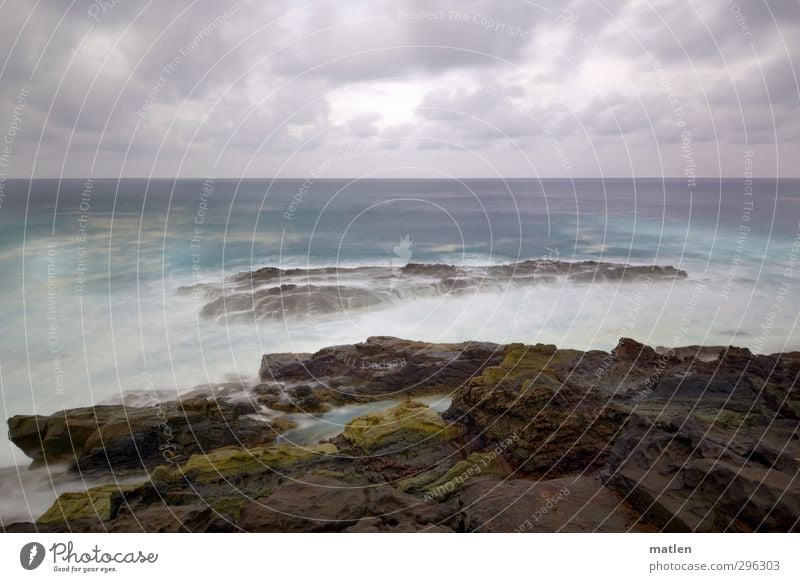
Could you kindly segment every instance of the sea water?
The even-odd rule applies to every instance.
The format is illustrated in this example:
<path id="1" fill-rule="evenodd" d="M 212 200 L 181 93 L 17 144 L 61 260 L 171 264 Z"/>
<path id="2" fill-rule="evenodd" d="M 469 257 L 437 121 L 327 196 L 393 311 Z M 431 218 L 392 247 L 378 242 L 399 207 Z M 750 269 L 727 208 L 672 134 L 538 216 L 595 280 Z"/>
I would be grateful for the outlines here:
<path id="1" fill-rule="evenodd" d="M 6 182 L 0 206 L 0 324 L 0 416 L 40 414 L 117 399 L 136 391 L 184 392 L 202 384 L 231 380 L 255 383 L 263 352 L 311 352 L 326 346 L 362 341 L 374 334 L 437 342 L 474 340 L 555 344 L 562 347 L 611 349 L 622 335 L 653 345 L 736 344 L 760 353 L 800 349 L 797 321 L 799 310 L 800 181 L 726 179 L 498 180 L 23 180 Z M 464 295 L 400 295 L 390 306 L 309 318 L 228 323 L 199 318 L 202 297 L 176 293 L 180 286 L 220 282 L 236 273 L 271 265 L 280 268 L 380 265 L 399 269 L 410 262 L 493 266 L 527 259 L 608 261 L 641 265 L 670 265 L 687 271 L 686 280 L 577 284 L 560 281 L 545 286 L 487 289 Z M 0 440 L 0 466 L 26 465 L 30 461 L 3 436 Z"/>

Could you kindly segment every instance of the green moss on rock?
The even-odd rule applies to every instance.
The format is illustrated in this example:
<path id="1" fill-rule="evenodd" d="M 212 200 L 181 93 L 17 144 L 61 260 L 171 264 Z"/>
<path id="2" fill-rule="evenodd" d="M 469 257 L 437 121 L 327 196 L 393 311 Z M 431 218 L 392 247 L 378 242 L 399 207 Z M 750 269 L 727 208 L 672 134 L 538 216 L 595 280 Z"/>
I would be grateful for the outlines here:
<path id="1" fill-rule="evenodd" d="M 499 459 L 499 455 L 493 451 L 474 453 L 459 461 L 452 467 L 444 471 L 439 466 L 421 474 L 402 481 L 398 484 L 398 488 L 404 491 L 415 491 L 431 499 L 442 500 L 457 492 L 471 479 L 481 476 L 494 476 L 501 477 L 507 474 Z"/>
<path id="2" fill-rule="evenodd" d="M 486 368 L 483 373 L 472 380 L 472 385 L 479 385 L 494 386 L 520 377 L 533 378 L 541 375 L 554 376 L 552 367 L 572 360 L 575 356 L 568 351 L 556 350 L 555 346 L 540 345 L 532 346 L 519 343 L 506 345 L 503 361 L 498 365 Z"/>
<path id="3" fill-rule="evenodd" d="M 243 497 L 224 497 L 216 500 L 211 504 L 212 509 L 221 514 L 231 516 L 235 520 L 239 518 L 242 506 L 246 503 L 247 499 Z"/>
<path id="4" fill-rule="evenodd" d="M 268 447 L 259 447 L 247 449 L 236 447 L 220 448 L 203 455 L 192 455 L 184 465 L 178 468 L 163 466 L 156 468 L 150 476 L 154 483 L 176 483 L 184 477 L 195 483 L 210 482 L 237 476 L 263 474 L 275 468 L 287 468 L 294 464 L 312 460 L 320 456 L 337 454 L 338 449 L 335 445 L 327 443 L 302 447 L 290 444 L 284 444 Z"/>
<path id="5" fill-rule="evenodd" d="M 369 453 L 390 448 L 398 449 L 429 440 L 448 440 L 456 437 L 460 434 L 457 428 L 446 423 L 438 413 L 421 403 L 409 401 L 387 410 L 363 415 L 351 421 L 346 425 L 343 435 L 352 444 Z"/>
<path id="6" fill-rule="evenodd" d="M 74 521 L 89 519 L 94 519 L 105 522 L 115 516 L 116 510 L 122 502 L 126 493 L 136 490 L 140 485 L 106 485 L 93 488 L 81 493 L 63 493 L 45 513 L 37 520 L 37 524 L 46 525 L 68 523 Z"/>

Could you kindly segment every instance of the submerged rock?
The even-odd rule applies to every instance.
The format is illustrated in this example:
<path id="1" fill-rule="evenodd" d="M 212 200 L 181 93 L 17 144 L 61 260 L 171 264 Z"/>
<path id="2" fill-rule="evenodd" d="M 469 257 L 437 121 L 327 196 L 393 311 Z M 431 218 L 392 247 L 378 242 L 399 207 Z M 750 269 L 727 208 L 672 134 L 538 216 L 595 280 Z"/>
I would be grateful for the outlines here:
<path id="1" fill-rule="evenodd" d="M 638 280 L 665 281 L 686 278 L 686 272 L 670 266 L 638 266 L 592 261 L 569 262 L 542 259 L 524 261 L 512 264 L 471 267 L 435 264 L 409 264 L 400 269 L 389 267 L 374 267 L 295 269 L 284 270 L 272 267 L 237 274 L 220 284 L 201 284 L 177 289 L 179 293 L 203 297 L 206 301 L 200 311 L 201 316 L 223 322 L 257 320 L 262 319 L 305 318 L 369 308 L 389 306 L 400 297 L 473 294 L 518 287 L 554 283 L 563 280 L 580 284 L 628 282 Z"/>

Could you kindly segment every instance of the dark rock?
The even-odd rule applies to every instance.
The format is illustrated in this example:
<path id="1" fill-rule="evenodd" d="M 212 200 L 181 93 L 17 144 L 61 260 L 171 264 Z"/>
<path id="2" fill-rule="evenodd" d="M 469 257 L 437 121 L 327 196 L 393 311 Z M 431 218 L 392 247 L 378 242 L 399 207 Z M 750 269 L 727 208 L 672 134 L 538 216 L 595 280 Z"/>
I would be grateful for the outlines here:
<path id="1" fill-rule="evenodd" d="M 375 336 L 360 344 L 337 346 L 312 354 L 273 354 L 263 357 L 262 383 L 254 388 L 197 389 L 189 397 L 148 408 L 114 405 L 72 410 L 49 416 L 13 417 L 9 422 L 12 439 L 39 464 L 71 460 L 83 470 L 147 468 L 149 478 L 132 485 L 100 485 L 83 492 L 64 493 L 36 523 L 6 524 L 6 532 L 113 531 L 337 531 L 362 532 L 489 531 L 797 531 L 800 523 L 800 399 L 798 393 L 800 354 L 754 355 L 745 349 L 688 347 L 659 352 L 625 337 L 612 352 L 561 350 L 552 345 L 432 344 Z M 405 398 L 345 423 L 341 434 L 325 442 L 301 446 L 272 441 L 288 424 L 275 413 L 260 415 L 259 402 L 277 410 L 297 410 L 431 393 L 452 395 L 452 405 L 443 416 L 421 403 Z M 185 458 L 159 467 L 166 435 Z"/>
<path id="2" fill-rule="evenodd" d="M 271 496 L 250 501 L 242 507 L 241 516 L 237 524 L 243 530 L 251 532 L 324 532 L 341 531 L 353 525 L 365 515 L 367 499 L 364 487 L 353 486 L 335 479 L 313 475 L 308 475 L 281 485 Z"/>
<path id="3" fill-rule="evenodd" d="M 672 280 L 686 278 L 686 273 L 673 267 L 635 266 L 591 261 L 573 262 L 546 260 L 530 260 L 512 264 L 475 267 L 457 267 L 452 265 L 411 263 L 399 269 L 384 267 L 297 269 L 282 270 L 270 267 L 235 275 L 220 285 L 206 284 L 179 288 L 178 293 L 202 296 L 206 301 L 201 310 L 201 316 L 225 322 L 264 319 L 305 318 L 366 308 L 388 306 L 399 297 L 480 293 L 492 289 L 547 284 L 566 278 L 574 283 L 616 283 L 640 280 Z M 360 280 L 360 284 L 341 284 L 340 280 Z"/>
<path id="4" fill-rule="evenodd" d="M 421 501 L 416 497 L 399 492 L 386 484 L 375 486 L 355 485 L 333 478 L 316 475 L 305 475 L 279 487 L 271 496 L 253 501 L 244 505 L 237 525 L 246 531 L 273 532 L 390 531 L 418 531 L 441 528 L 440 522 L 446 522 L 452 515 L 452 510 L 444 505 L 428 501 Z"/>
<path id="5" fill-rule="evenodd" d="M 389 337 L 370 337 L 364 343 L 326 348 L 312 355 L 269 354 L 263 357 L 260 371 L 262 403 L 279 410 L 295 409 L 293 403 L 307 401 L 311 411 L 325 403 L 371 402 L 379 398 L 404 398 L 421 395 L 451 392 L 480 372 L 484 367 L 497 364 L 501 357 L 499 345 L 486 343 L 430 344 Z M 292 394 L 292 390 L 304 392 Z"/>
<path id="6" fill-rule="evenodd" d="M 208 530 L 212 515 L 211 508 L 205 505 L 161 506 L 154 505 L 114 520 L 107 531 L 131 533 L 133 532 L 160 533 L 201 532 Z"/>
<path id="7" fill-rule="evenodd" d="M 87 472 L 155 467 L 159 463 L 180 461 L 195 453 L 230 445 L 252 445 L 273 442 L 278 434 L 291 427 L 287 421 L 278 419 L 272 424 L 249 417 L 256 411 L 252 406 L 228 403 L 200 398 L 193 398 L 188 400 L 157 403 L 149 407 L 128 407 L 121 405 L 106 405 L 62 411 L 51 416 L 16 416 L 9 419 L 9 438 L 33 460 L 33 466 L 63 462 Z"/>
<path id="8" fill-rule="evenodd" d="M 731 430 L 698 421 L 688 412 L 674 417 L 676 410 L 670 409 L 667 417 L 655 421 L 636 414 L 615 444 L 608 466 L 602 471 L 609 488 L 614 489 L 660 530 L 680 532 L 769 531 L 778 532 L 800 531 L 800 445 L 797 422 L 782 419 L 758 426 L 744 426 Z"/>
<path id="9" fill-rule="evenodd" d="M 585 476 L 577 476 L 544 481 L 514 480 L 501 480 L 494 478 L 480 478 L 465 486 L 459 497 L 465 531 L 518 533 L 535 532 L 605 532 L 646 531 L 653 528 L 639 521 L 639 513 L 624 502 L 621 497 L 604 487 L 598 479 Z"/>
<path id="10" fill-rule="evenodd" d="M 323 398 L 330 400 L 328 391 L 324 389 L 317 390 L 307 385 L 292 386 L 287 388 L 282 385 L 262 383 L 254 389 L 254 393 L 258 395 L 256 399 L 260 403 L 274 410 L 290 413 L 299 412 L 311 413 L 324 412 L 331 407 L 322 402 Z"/>
<path id="11" fill-rule="evenodd" d="M 489 368 L 456 393 L 445 418 L 465 424 L 472 443 L 479 447 L 486 447 L 494 443 L 509 442 L 502 455 L 525 473 L 555 477 L 566 473 L 596 468 L 603 464 L 616 434 L 624 424 L 629 413 L 623 405 L 604 396 L 602 392 L 561 380 L 554 368 L 565 365 L 575 358 L 575 352 L 554 350 L 547 346 L 532 346 L 513 345 L 506 348 L 505 357 L 499 366 Z"/>
<path id="12" fill-rule="evenodd" d="M 629 338 L 621 338 L 613 351 L 615 356 L 618 358 L 641 365 L 649 364 L 658 359 L 658 353 L 652 348 Z"/>

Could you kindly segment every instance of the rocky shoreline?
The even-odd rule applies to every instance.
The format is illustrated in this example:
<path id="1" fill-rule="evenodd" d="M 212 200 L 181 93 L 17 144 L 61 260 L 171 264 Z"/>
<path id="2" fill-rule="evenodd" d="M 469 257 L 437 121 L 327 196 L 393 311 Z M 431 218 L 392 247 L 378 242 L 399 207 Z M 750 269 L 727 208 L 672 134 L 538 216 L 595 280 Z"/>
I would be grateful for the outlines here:
<path id="1" fill-rule="evenodd" d="M 415 532 L 696 531 L 701 532 L 800 531 L 800 352 L 756 356 L 745 349 L 730 347 L 651 348 L 624 337 L 612 352 L 558 349 L 554 346 L 489 343 L 433 344 L 374 336 L 361 344 L 328 347 L 314 354 L 270 354 L 263 356 L 258 385 L 244 386 L 233 383 L 204 387 L 178 400 L 142 407 L 108 405 L 69 410 L 49 416 L 15 416 L 8 421 L 10 439 L 32 459 L 32 466 L 66 464 L 70 472 L 97 477 L 145 473 L 141 481 L 64 494 L 34 523 L 6 524 L 5 531 L 102 531 Z M 300 416 L 388 401 L 394 402 L 348 420 L 333 438 L 308 444 L 287 438 Z M 442 414 L 416 399 L 435 395 L 452 400 Z"/>

